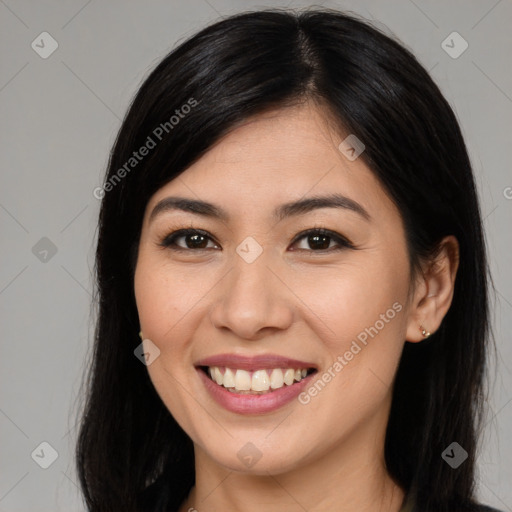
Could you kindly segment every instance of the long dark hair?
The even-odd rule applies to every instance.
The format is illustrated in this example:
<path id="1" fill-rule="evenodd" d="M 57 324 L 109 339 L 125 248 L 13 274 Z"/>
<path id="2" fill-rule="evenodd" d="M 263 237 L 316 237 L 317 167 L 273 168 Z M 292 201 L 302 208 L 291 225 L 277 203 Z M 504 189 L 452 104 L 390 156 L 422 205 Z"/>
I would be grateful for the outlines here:
<path id="1" fill-rule="evenodd" d="M 438 331 L 426 342 L 405 345 L 395 382 L 385 447 L 385 461 L 390 475 L 407 491 L 415 489 L 419 511 L 474 511 L 475 458 L 482 407 L 487 344 L 491 336 L 488 320 L 488 271 L 480 210 L 470 161 L 455 115 L 433 80 L 412 54 L 399 43 L 357 17 L 327 9 L 296 12 L 275 9 L 234 15 L 209 26 L 177 47 L 158 64 L 139 89 L 122 124 L 110 156 L 101 207 L 96 260 L 98 315 L 91 365 L 85 381 L 87 392 L 77 446 L 77 467 L 85 501 L 91 511 L 158 510 L 176 510 L 195 483 L 193 444 L 158 397 L 145 367 L 133 354 L 140 341 L 133 283 L 142 219 L 148 200 L 160 187 L 180 174 L 239 123 L 268 109 L 296 105 L 308 99 L 326 107 L 339 127 L 361 139 L 366 147 L 361 157 L 394 200 L 403 217 L 412 270 L 417 270 L 422 259 L 431 257 L 443 236 L 453 234 L 460 243 L 460 261 L 452 304 Z M 455 440 L 469 453 L 467 459 L 456 471 L 441 459 L 441 452 Z M 155 145 L 144 158 L 130 162 L 133 152 L 148 144 L 149 136 Z"/>

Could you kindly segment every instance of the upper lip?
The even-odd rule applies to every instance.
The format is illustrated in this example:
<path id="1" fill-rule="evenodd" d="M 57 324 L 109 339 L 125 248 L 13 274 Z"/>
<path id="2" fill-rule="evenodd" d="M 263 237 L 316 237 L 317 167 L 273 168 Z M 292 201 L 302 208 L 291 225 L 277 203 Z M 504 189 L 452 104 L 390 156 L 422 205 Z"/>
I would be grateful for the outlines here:
<path id="1" fill-rule="evenodd" d="M 267 354 L 251 356 L 245 356 L 233 354 L 220 354 L 202 359 L 195 363 L 195 367 L 204 366 L 226 367 L 254 371 L 261 369 L 284 368 L 302 369 L 317 368 L 315 364 L 295 359 L 273 354 Z"/>

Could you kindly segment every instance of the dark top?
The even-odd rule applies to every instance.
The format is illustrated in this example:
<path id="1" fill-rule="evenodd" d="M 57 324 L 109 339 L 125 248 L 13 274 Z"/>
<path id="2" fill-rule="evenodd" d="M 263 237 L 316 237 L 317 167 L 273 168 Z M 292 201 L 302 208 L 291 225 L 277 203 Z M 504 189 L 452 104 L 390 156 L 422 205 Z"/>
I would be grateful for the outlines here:
<path id="1" fill-rule="evenodd" d="M 409 493 L 405 500 L 403 507 L 401 508 L 399 512 L 420 512 L 416 507 L 414 501 L 414 497 L 412 493 Z M 484 505 L 480 505 L 478 509 L 477 508 L 478 512 L 503 512 L 498 510 Z"/>
<path id="2" fill-rule="evenodd" d="M 139 503 L 141 512 L 177 512 L 178 509 L 172 511 L 164 507 L 163 504 L 168 499 L 166 491 L 167 486 L 162 486 L 163 482 L 163 478 L 160 478 L 142 492 Z M 409 493 L 400 512 L 422 512 L 415 506 L 413 493 Z M 479 512 L 502 512 L 502 511 L 486 506 L 480 505 L 478 509 Z"/>

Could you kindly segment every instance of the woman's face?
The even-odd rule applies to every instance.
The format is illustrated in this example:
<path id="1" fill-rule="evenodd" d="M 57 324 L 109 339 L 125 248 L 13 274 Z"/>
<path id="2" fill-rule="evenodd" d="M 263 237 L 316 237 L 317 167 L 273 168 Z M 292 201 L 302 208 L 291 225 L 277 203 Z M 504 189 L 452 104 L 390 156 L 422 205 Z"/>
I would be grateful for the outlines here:
<path id="1" fill-rule="evenodd" d="M 339 463 L 357 452 L 361 458 L 382 448 L 390 403 L 391 387 L 409 324 L 409 263 L 402 221 L 398 210 L 362 159 L 337 148 L 344 139 L 329 129 L 320 110 L 308 105 L 299 108 L 279 110 L 255 117 L 229 134 L 182 174 L 157 191 L 149 201 L 144 218 L 134 285 L 139 316 L 147 350 L 155 356 L 147 368 L 151 379 L 164 404 L 195 443 L 196 454 L 210 463 L 254 474 L 281 473 L 334 457 Z M 168 201 L 171 197 L 202 203 L 192 208 Z M 169 235 L 182 229 L 199 230 L 190 234 Z M 328 206 L 322 198 L 337 199 Z"/>

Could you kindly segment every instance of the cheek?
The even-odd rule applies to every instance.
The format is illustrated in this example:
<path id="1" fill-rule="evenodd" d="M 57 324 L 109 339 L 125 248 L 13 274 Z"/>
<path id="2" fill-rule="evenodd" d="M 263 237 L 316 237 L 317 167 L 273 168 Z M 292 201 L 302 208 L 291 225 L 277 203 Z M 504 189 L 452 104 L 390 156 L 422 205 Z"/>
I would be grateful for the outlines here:
<path id="1" fill-rule="evenodd" d="M 359 263 L 326 270 L 324 274 L 316 273 L 309 281 L 302 280 L 300 297 L 308 297 L 304 301 L 311 310 L 318 314 L 318 325 L 326 334 L 323 339 L 331 354 L 336 355 L 345 350 L 348 343 L 362 333 L 361 339 L 366 331 L 376 325 L 380 337 L 394 339 L 404 324 L 404 314 L 407 291 L 407 276 L 400 272 L 395 265 L 391 266 L 383 262 L 379 264 L 374 261 L 370 264 Z"/>
<path id="2" fill-rule="evenodd" d="M 190 267 L 186 272 L 164 259 L 159 251 L 143 250 L 140 255 L 134 278 L 135 297 L 141 327 L 145 338 L 150 339 L 160 350 L 159 356 L 147 369 L 154 386 L 169 410 L 177 413 L 176 418 L 179 422 L 183 412 L 188 406 L 187 395 L 188 383 L 195 378 L 195 369 L 191 363 L 193 346 L 190 342 L 194 337 L 205 313 L 205 296 L 218 279 L 213 272 L 205 274 L 204 269 Z"/>
<path id="3" fill-rule="evenodd" d="M 191 367 L 184 367 L 180 362 L 186 360 L 187 340 L 190 335 L 187 331 L 191 327 L 187 320 L 187 312 L 193 311 L 193 305 L 198 301 L 193 283 L 187 282 L 183 275 L 168 267 L 167 263 L 162 261 L 149 251 L 141 251 L 134 277 L 134 286 L 136 302 L 139 318 L 144 337 L 149 339 L 160 349 L 160 355 L 146 368 L 155 389 L 168 410 L 172 413 L 176 421 L 189 433 L 195 432 L 193 418 L 195 413 L 186 392 L 186 384 L 190 376 L 187 372 L 193 371 Z"/>
<path id="4" fill-rule="evenodd" d="M 139 320 L 145 337 L 157 342 L 161 337 L 162 332 L 170 327 L 168 323 L 171 305 L 169 299 L 172 284 L 168 282 L 167 276 L 157 268 L 153 267 L 146 262 L 143 256 L 139 261 L 136 269 L 134 283 L 136 303 L 139 316 Z"/>
<path id="5" fill-rule="evenodd" d="M 137 309 L 141 326 L 144 332 L 144 336 L 149 338 L 157 344 L 168 345 L 164 348 L 172 348 L 184 336 L 172 337 L 175 333 L 187 325 L 186 319 L 189 312 L 193 310 L 204 294 L 207 284 L 199 279 L 195 280 L 192 275 L 174 267 L 164 260 L 161 255 L 146 251 L 141 254 L 135 272 L 134 285 Z M 169 344 L 165 341 L 175 338 L 176 342 Z"/>
<path id="6" fill-rule="evenodd" d="M 329 327 L 328 333 L 322 337 L 323 348 L 330 354 L 326 364 L 300 398 L 304 408 L 304 414 L 314 418 L 319 425 L 329 426 L 336 425 L 340 436 L 347 434 L 378 415 L 382 423 L 386 422 L 387 405 L 391 397 L 391 387 L 403 346 L 405 330 L 405 296 L 404 276 L 399 282 L 392 272 L 369 272 L 367 268 L 365 272 L 347 272 L 344 277 L 331 281 L 329 297 L 324 303 L 319 299 L 311 306 Z M 327 450 L 330 442 L 327 438 L 324 443 Z"/>
<path id="7" fill-rule="evenodd" d="M 316 288 L 309 287 L 308 306 L 318 314 L 317 332 L 323 331 L 322 343 L 329 355 L 325 365 L 330 370 L 324 379 L 330 381 L 325 387 L 325 395 L 319 402 L 325 400 L 340 405 L 329 412 L 334 421 L 345 421 L 350 411 L 360 410 L 366 404 L 369 410 L 385 397 L 393 380 L 404 342 L 407 322 L 405 313 L 408 287 L 408 276 L 401 271 L 403 261 L 398 261 L 391 265 L 382 258 L 380 263 L 354 265 L 330 274 L 330 279 L 316 280 Z M 324 394 L 321 382 L 317 387 Z M 319 406 L 318 414 L 325 414 Z M 322 373 L 317 378 L 322 379 Z M 311 393 L 316 396 L 316 390 Z"/>

